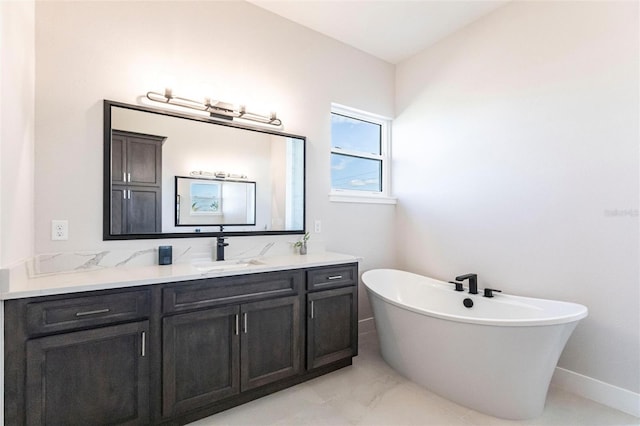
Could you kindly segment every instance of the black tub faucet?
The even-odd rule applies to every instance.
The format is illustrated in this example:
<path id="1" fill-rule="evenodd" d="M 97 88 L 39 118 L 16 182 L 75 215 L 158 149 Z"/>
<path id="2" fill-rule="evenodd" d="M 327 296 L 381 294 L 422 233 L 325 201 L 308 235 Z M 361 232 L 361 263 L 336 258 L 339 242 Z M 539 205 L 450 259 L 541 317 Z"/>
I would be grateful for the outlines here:
<path id="1" fill-rule="evenodd" d="M 467 279 L 469 280 L 469 294 L 478 294 L 477 287 L 477 274 L 466 274 L 464 275 L 458 276 L 454 279 L 457 281 L 463 281 Z"/>
<path id="2" fill-rule="evenodd" d="M 493 289 L 489 288 L 485 288 L 484 291 L 484 297 L 491 298 L 495 297 L 494 296 L 493 293 L 496 292 L 501 292 L 501 290 Z"/>
<path id="3" fill-rule="evenodd" d="M 448 282 L 455 285 L 455 291 L 461 292 L 464 291 L 463 288 L 463 284 L 460 282 L 450 281 Z"/>

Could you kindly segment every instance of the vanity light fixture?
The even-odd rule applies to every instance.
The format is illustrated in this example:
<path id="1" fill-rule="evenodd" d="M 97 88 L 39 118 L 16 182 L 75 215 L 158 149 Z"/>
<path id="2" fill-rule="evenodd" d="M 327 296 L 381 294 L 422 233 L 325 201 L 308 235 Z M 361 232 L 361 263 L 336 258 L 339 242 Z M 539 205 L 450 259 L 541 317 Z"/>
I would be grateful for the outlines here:
<path id="1" fill-rule="evenodd" d="M 227 179 L 244 180 L 248 179 L 248 176 L 244 174 L 232 173 L 221 171 L 210 172 L 210 171 L 195 170 L 190 172 L 190 176 L 195 177 L 199 177 L 207 179 L 211 179 L 215 178 L 220 179 Z"/>
<path id="2" fill-rule="evenodd" d="M 166 88 L 164 94 L 151 91 L 146 94 L 146 98 L 154 102 L 176 106 L 183 108 L 207 113 L 213 118 L 229 120 L 240 119 L 278 127 L 282 126 L 282 121 L 277 117 L 275 112 L 271 112 L 269 116 L 248 112 L 243 104 L 237 107 L 232 104 L 207 98 L 202 102 L 176 96 L 175 97 L 171 88 Z"/>

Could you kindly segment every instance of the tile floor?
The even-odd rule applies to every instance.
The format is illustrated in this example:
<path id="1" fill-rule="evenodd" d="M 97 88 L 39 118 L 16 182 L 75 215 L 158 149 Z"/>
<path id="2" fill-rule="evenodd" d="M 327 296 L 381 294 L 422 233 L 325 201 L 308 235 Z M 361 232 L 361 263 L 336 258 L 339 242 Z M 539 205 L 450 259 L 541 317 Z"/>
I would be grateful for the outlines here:
<path id="1" fill-rule="evenodd" d="M 549 392 L 544 413 L 541 417 L 528 421 L 507 421 L 482 414 L 444 399 L 411 382 L 388 367 L 379 355 L 377 336 L 375 332 L 360 335 L 359 355 L 351 366 L 243 405 L 195 422 L 191 426 L 235 425 L 254 426 L 281 425 L 307 425 L 330 426 L 357 425 L 402 426 L 408 425 L 463 426 L 483 425 L 608 426 L 640 425 L 640 419 L 572 394 L 552 386 Z"/>

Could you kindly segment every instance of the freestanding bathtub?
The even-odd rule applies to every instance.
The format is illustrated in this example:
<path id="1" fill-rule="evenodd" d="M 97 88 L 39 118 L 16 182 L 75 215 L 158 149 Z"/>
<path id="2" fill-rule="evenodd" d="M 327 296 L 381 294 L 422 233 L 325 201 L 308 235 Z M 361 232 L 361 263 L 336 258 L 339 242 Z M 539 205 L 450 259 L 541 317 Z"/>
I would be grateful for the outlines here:
<path id="1" fill-rule="evenodd" d="M 446 398 L 483 413 L 507 419 L 530 419 L 542 414 L 550 381 L 561 352 L 579 320 L 587 316 L 587 307 L 578 304 L 506 295 L 498 292 L 492 299 L 479 294 L 472 295 L 467 292 L 456 292 L 452 284 L 399 270 L 379 269 L 365 272 L 362 277 L 371 301 L 383 358 L 393 368 L 411 380 Z M 463 299 L 471 299 L 473 306 L 468 308 L 463 305 Z"/>

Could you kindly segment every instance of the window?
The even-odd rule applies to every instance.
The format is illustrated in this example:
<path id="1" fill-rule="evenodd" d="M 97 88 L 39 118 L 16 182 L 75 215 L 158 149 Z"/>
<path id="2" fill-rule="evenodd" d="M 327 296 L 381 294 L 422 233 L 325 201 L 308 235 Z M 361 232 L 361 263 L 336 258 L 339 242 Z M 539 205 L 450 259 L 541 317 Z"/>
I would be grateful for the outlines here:
<path id="1" fill-rule="evenodd" d="M 334 104 L 331 111 L 331 201 L 375 202 L 394 203 L 393 199 L 389 198 L 389 180 L 390 120 L 382 117 Z"/>

